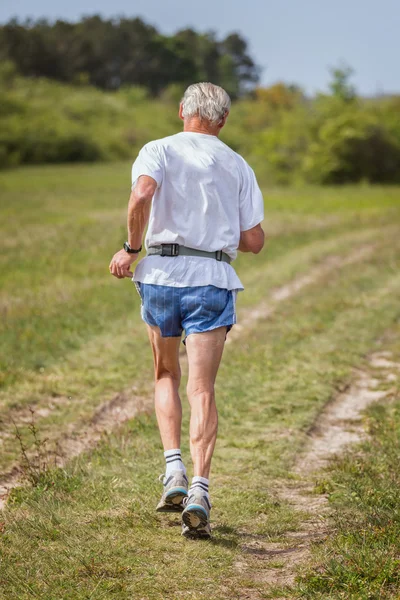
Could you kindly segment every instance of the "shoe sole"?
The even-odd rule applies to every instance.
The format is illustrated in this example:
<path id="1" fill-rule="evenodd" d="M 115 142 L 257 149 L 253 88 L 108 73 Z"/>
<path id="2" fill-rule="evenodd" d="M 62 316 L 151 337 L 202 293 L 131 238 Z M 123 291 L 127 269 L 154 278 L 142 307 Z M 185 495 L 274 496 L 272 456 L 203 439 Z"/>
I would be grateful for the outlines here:
<path id="1" fill-rule="evenodd" d="M 183 499 L 187 497 L 187 492 L 185 489 L 176 487 L 169 490 L 164 499 L 164 502 L 161 506 L 160 503 L 156 509 L 157 512 L 182 512 L 183 508 Z"/>
<path id="2" fill-rule="evenodd" d="M 192 505 L 186 508 L 182 514 L 182 519 L 184 523 L 189 529 L 187 535 L 199 537 L 205 537 L 205 533 L 200 531 L 209 524 L 208 516 L 204 508 L 200 506 Z M 207 535 L 209 538 L 209 534 L 206 534 Z M 204 535 L 199 535 L 202 533 Z"/>

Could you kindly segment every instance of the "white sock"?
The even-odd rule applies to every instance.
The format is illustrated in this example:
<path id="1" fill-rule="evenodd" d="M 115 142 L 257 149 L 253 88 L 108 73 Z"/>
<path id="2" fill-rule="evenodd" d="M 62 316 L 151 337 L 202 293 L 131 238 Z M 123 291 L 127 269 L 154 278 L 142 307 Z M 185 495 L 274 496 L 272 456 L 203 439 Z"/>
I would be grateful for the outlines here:
<path id="1" fill-rule="evenodd" d="M 194 476 L 192 480 L 189 492 L 193 490 L 201 490 L 207 497 L 209 500 L 209 479 L 202 477 L 198 476 Z"/>
<path id="2" fill-rule="evenodd" d="M 181 457 L 181 453 L 180 449 L 172 449 L 164 452 L 164 454 L 166 461 L 166 471 L 164 475 L 169 476 L 172 471 L 179 470 L 183 471 L 186 475 L 186 469 L 182 461 Z"/>

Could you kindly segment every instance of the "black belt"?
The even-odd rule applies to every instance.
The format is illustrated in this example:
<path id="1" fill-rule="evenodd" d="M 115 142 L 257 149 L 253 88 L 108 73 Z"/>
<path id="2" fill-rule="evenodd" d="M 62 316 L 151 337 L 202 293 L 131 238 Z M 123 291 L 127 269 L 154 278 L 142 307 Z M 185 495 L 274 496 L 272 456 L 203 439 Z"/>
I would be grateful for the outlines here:
<path id="1" fill-rule="evenodd" d="M 185 256 L 193 256 L 210 258 L 230 264 L 232 259 L 228 254 L 220 250 L 219 251 L 211 252 L 189 248 L 178 244 L 173 243 L 171 244 L 163 244 L 156 246 L 149 247 L 147 251 L 147 255 L 157 255 L 161 256 L 174 257 L 182 255 Z"/>

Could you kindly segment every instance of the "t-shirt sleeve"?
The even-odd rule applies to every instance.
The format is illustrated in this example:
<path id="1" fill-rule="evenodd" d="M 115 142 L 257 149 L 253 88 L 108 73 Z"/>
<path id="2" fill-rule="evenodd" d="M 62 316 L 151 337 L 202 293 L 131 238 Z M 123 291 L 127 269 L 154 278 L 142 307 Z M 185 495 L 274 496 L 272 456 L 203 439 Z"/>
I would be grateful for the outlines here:
<path id="1" fill-rule="evenodd" d="M 164 170 L 159 149 L 153 144 L 146 144 L 141 150 L 132 167 L 132 190 L 135 185 L 138 178 L 142 175 L 146 175 L 152 177 L 157 183 L 157 187 L 160 187 L 162 183 Z"/>
<path id="2" fill-rule="evenodd" d="M 245 162 L 242 177 L 242 184 L 240 194 L 239 208 L 240 212 L 240 231 L 246 231 L 254 227 L 263 221 L 264 217 L 264 203 L 262 194 L 257 182 L 255 174 L 252 168 Z"/>

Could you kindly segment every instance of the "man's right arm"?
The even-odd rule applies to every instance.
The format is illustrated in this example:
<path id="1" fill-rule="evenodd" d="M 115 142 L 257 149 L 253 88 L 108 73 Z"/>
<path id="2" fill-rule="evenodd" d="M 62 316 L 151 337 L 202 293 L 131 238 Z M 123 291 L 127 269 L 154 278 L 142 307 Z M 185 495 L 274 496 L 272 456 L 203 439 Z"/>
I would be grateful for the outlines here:
<path id="1" fill-rule="evenodd" d="M 261 251 L 264 246 L 265 240 L 265 235 L 260 223 L 254 227 L 246 231 L 242 231 L 240 235 L 240 241 L 239 245 L 238 250 L 242 252 L 251 252 L 257 254 Z"/>

